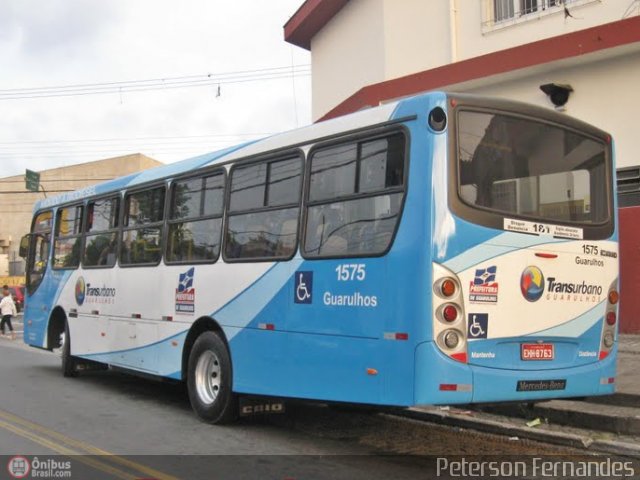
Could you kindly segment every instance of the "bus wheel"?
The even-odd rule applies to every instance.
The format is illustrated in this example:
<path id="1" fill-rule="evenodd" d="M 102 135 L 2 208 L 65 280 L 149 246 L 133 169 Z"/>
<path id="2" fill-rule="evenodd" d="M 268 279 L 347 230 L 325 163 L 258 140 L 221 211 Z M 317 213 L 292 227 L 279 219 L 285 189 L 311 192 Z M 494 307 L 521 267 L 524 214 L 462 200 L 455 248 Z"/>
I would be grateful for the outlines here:
<path id="1" fill-rule="evenodd" d="M 231 389 L 231 363 L 229 353 L 224 341 L 216 333 L 208 331 L 198 337 L 189 355 L 187 385 L 191 405 L 198 416 L 206 422 L 217 424 L 230 423 L 238 417 L 238 399 Z"/>
<path id="2" fill-rule="evenodd" d="M 77 359 L 70 354 L 70 338 L 68 325 L 65 321 L 65 330 L 61 337 L 61 343 L 62 371 L 64 377 L 75 377 L 78 375 L 77 366 Z"/>

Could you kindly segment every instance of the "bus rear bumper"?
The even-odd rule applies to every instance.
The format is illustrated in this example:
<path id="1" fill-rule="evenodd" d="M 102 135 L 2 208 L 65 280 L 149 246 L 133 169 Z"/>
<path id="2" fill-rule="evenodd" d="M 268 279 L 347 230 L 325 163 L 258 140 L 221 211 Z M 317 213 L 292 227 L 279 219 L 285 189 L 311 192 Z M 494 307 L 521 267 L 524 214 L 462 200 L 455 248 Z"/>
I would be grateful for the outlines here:
<path id="1" fill-rule="evenodd" d="M 578 367 L 540 370 L 515 370 L 492 368 L 470 365 L 454 361 L 441 353 L 433 343 L 423 343 L 416 348 L 416 377 L 415 404 L 455 404 L 509 401 L 527 401 L 614 394 L 615 387 L 617 344 L 608 357 L 598 362 Z M 540 390 L 540 388 L 557 388 L 552 390 Z"/>

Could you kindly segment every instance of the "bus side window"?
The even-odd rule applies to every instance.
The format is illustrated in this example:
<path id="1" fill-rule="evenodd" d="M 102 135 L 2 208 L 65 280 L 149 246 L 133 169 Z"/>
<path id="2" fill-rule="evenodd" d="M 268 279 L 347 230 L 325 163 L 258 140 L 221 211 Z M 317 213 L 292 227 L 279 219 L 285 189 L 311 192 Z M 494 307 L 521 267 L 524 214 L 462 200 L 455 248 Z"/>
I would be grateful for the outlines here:
<path id="1" fill-rule="evenodd" d="M 171 205 L 166 261 L 170 263 L 215 262 L 219 256 L 221 240 L 222 218 L 224 208 L 225 172 L 221 170 L 207 176 L 175 181 L 171 187 Z"/>
<path id="2" fill-rule="evenodd" d="M 297 238 L 301 182 L 302 176 L 302 159 L 298 156 L 288 158 L 237 166 L 231 170 L 229 213 L 225 237 L 224 257 L 228 261 L 289 259 L 293 256 L 297 247 Z"/>
<path id="3" fill-rule="evenodd" d="M 88 204 L 87 219 L 87 224 L 85 228 L 85 245 L 83 255 L 83 267 L 110 267 L 115 266 L 117 255 L 119 216 L 119 211 L 120 199 L 117 197 L 93 201 Z"/>
<path id="4" fill-rule="evenodd" d="M 162 238 L 165 196 L 165 185 L 127 194 L 125 198 L 125 213 L 120 250 L 120 264 L 125 265 L 157 265 L 162 259 Z"/>
<path id="5" fill-rule="evenodd" d="M 315 258 L 328 257 L 378 255 L 385 252 L 389 247 L 398 222 L 404 194 L 405 139 L 404 134 L 396 133 L 384 137 L 323 148 L 317 150 L 310 155 L 310 175 L 304 244 L 302 249 L 305 256 Z"/>
<path id="6" fill-rule="evenodd" d="M 56 269 L 73 269 L 78 267 L 80 262 L 81 234 L 83 207 L 79 205 L 62 208 L 58 211 L 55 231 L 54 252 L 54 258 L 53 267 Z"/>
<path id="7" fill-rule="evenodd" d="M 33 293 L 41 282 L 44 276 L 47 267 L 50 250 L 50 239 L 53 215 L 51 211 L 38 213 L 33 222 L 31 248 L 28 256 L 27 273 L 27 285 L 29 293 Z"/>
<path id="8" fill-rule="evenodd" d="M 49 247 L 50 245 L 49 235 L 38 235 L 35 237 L 34 254 L 34 258 L 33 265 L 31 271 L 32 275 L 42 275 L 46 269 L 48 262 Z"/>

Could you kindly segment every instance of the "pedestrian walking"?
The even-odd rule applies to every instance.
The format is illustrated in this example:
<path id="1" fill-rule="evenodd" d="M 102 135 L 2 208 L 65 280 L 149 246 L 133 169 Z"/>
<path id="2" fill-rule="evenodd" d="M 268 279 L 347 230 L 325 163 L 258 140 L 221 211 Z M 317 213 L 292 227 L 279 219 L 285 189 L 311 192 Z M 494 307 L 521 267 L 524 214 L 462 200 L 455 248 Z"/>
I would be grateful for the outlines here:
<path id="1" fill-rule="evenodd" d="M 7 285 L 4 285 L 2 293 L 3 297 L 0 301 L 0 314 L 2 318 L 0 322 L 0 330 L 2 331 L 2 335 L 5 336 L 5 325 L 8 326 L 10 333 L 11 339 L 15 341 L 15 333 L 11 322 L 12 316 L 17 315 L 17 310 L 9 289 Z"/>

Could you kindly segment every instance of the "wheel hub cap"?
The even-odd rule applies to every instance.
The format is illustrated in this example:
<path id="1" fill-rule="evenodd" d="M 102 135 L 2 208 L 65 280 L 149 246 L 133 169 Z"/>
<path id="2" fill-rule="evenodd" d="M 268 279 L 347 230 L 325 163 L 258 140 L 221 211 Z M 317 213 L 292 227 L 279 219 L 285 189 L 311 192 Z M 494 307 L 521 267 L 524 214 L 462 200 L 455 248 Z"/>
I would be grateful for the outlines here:
<path id="1" fill-rule="evenodd" d="M 199 397 L 202 402 L 208 405 L 214 403 L 221 389 L 221 376 L 220 363 L 218 357 L 211 351 L 206 351 L 199 357 L 195 372 L 195 377 L 196 389 Z"/>

